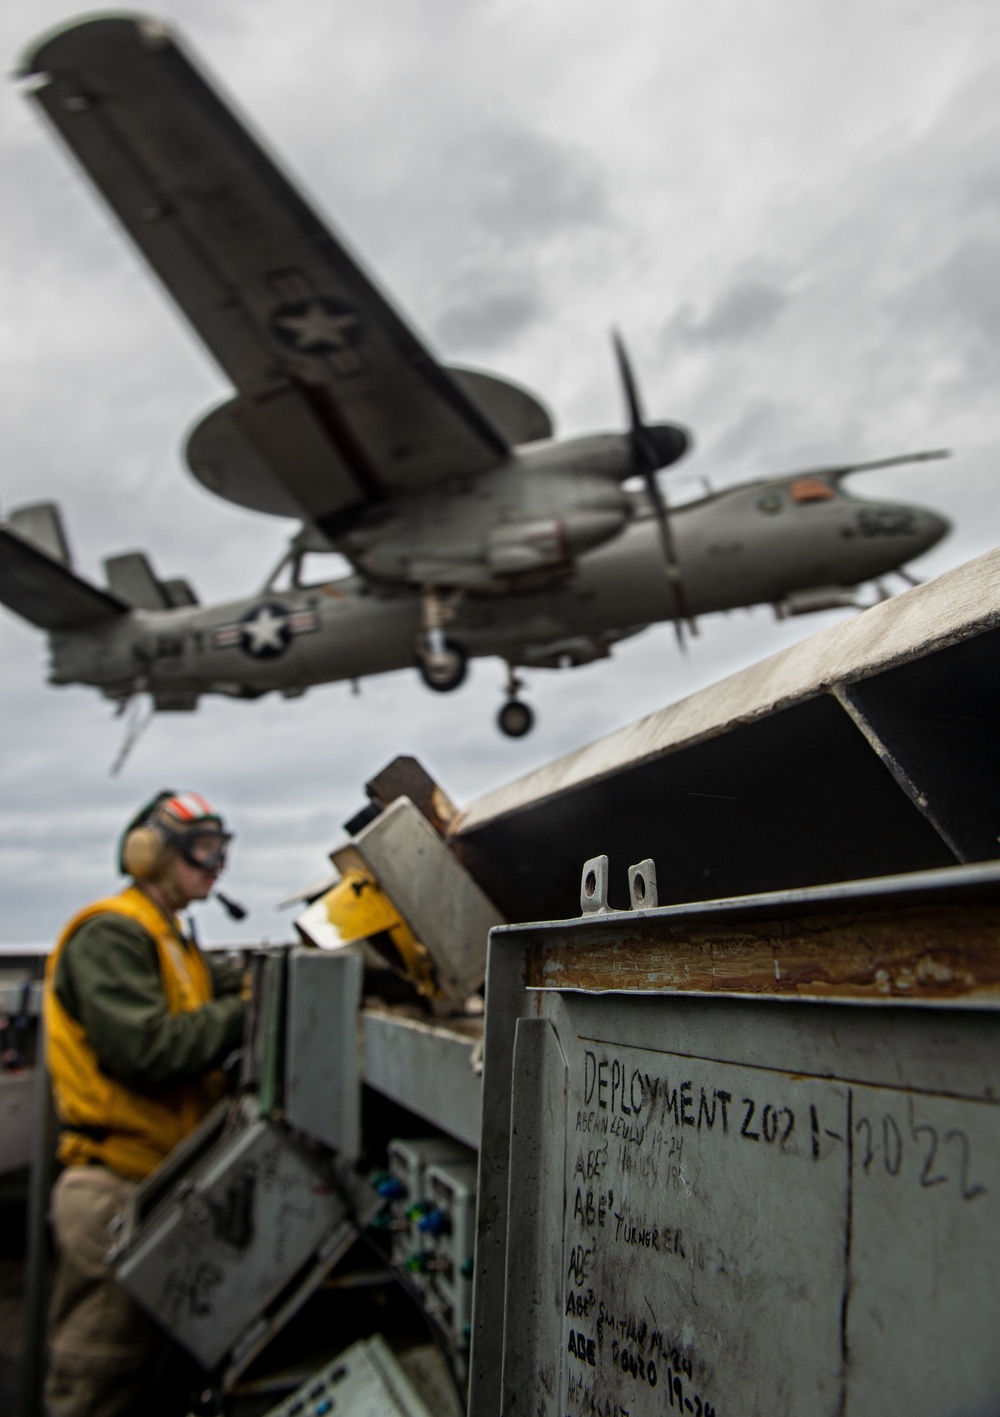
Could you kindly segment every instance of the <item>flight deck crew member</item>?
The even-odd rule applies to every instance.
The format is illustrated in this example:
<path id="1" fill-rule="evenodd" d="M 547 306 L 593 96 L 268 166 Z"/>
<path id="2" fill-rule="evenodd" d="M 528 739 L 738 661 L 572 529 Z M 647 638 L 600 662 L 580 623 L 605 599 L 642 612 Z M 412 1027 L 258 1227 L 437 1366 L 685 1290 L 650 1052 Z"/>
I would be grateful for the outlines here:
<path id="1" fill-rule="evenodd" d="M 158 1411 L 157 1370 L 166 1344 L 150 1321 L 119 1288 L 104 1258 L 113 1240 L 108 1226 L 136 1187 L 202 1119 L 226 1090 L 220 1064 L 241 1042 L 244 1016 L 241 971 L 229 961 L 208 959 L 183 930 L 176 912 L 209 895 L 224 864 L 230 837 L 219 814 L 198 794 L 162 792 L 127 827 L 119 849 L 119 868 L 133 880 L 125 891 L 87 906 L 69 921 L 47 962 L 45 998 L 46 1048 L 60 1130 L 58 1157 L 65 1167 L 53 1190 L 51 1215 L 59 1251 L 49 1323 L 49 1365 L 44 1396 L 49 1417 L 105 1417 Z"/>

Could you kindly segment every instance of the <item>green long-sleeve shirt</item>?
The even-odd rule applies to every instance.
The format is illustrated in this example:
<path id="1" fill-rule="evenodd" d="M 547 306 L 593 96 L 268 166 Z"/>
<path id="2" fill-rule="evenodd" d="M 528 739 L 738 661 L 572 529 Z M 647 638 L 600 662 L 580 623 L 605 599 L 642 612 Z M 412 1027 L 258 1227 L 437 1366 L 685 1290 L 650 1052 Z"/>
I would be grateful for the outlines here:
<path id="1" fill-rule="evenodd" d="M 216 997 L 193 1011 L 170 1014 L 161 982 L 159 959 L 155 941 L 137 922 L 110 912 L 87 921 L 69 938 L 55 970 L 54 990 L 69 1014 L 84 1027 L 102 1071 L 130 1086 L 144 1091 L 189 1081 L 219 1065 L 242 1040 L 245 1005 L 239 996 L 241 970 L 226 960 L 207 956 Z"/>

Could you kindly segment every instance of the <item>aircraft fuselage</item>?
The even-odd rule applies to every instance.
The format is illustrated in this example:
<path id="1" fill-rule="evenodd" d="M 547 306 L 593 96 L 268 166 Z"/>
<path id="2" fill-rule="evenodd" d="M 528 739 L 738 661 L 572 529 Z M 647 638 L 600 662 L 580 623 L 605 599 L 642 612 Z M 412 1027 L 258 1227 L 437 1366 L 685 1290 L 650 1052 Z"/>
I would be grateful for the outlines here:
<path id="1" fill-rule="evenodd" d="M 250 697 L 276 690 L 292 696 L 313 685 L 407 668 L 415 664 L 421 621 L 420 593 L 414 586 L 351 576 L 326 584 L 276 590 L 218 605 L 158 611 L 138 611 L 89 629 L 51 633 L 52 683 L 88 683 L 117 698 L 140 689 L 156 694 L 162 707 L 192 707 L 196 695 L 208 692 Z M 675 509 L 671 517 L 690 615 L 698 616 L 757 603 L 781 604 L 787 597 L 809 589 L 855 587 L 898 568 L 934 545 L 949 529 L 944 517 L 918 506 L 858 499 L 838 491 L 828 499 L 795 503 L 787 480 L 744 484 Z M 516 579 L 465 594 L 446 633 L 469 657 L 496 656 L 517 664 L 579 663 L 606 653 L 610 642 L 649 624 L 673 618 L 675 610 L 656 521 L 634 498 L 632 515 L 620 533 L 569 562 L 562 574 L 533 590 L 518 589 Z"/>

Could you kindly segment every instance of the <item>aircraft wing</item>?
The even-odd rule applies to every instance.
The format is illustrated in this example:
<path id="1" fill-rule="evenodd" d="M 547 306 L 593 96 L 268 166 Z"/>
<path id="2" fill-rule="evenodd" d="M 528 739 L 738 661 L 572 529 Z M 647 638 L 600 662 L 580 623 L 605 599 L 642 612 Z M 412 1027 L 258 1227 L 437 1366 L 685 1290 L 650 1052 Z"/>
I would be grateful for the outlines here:
<path id="1" fill-rule="evenodd" d="M 508 440 L 465 390 L 433 357 L 157 20 L 128 16 L 83 20 L 42 41 L 22 65 L 22 76 L 36 78 L 35 97 L 237 389 L 234 413 L 241 430 L 300 513 L 334 535 L 360 506 L 488 468 L 508 456 Z"/>
<path id="2" fill-rule="evenodd" d="M 75 628 L 128 614 L 130 607 L 116 597 L 86 582 L 66 566 L 7 528 L 0 527 L 0 601 L 34 625 L 45 630 L 62 630 Z"/>

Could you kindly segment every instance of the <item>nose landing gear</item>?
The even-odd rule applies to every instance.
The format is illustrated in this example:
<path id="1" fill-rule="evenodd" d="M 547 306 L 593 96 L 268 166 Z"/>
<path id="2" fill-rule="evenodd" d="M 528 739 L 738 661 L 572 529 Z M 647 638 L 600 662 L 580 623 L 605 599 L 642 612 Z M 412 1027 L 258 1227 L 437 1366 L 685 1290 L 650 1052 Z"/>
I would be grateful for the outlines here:
<path id="1" fill-rule="evenodd" d="M 454 620 L 462 591 L 453 591 L 449 597 L 442 596 L 434 587 L 428 586 L 423 591 L 421 630 L 417 646 L 417 668 L 425 684 L 435 692 L 449 692 L 459 687 L 466 677 L 467 667 L 467 655 L 460 645 L 444 636 L 444 626 Z"/>
<path id="2" fill-rule="evenodd" d="M 534 723 L 534 714 L 530 706 L 517 698 L 517 693 L 523 686 L 523 682 L 517 678 L 513 663 L 508 663 L 507 667 L 508 673 L 506 689 L 508 699 L 499 712 L 497 720 L 499 728 L 506 736 L 517 738 L 524 736 L 530 731 Z"/>
<path id="3" fill-rule="evenodd" d="M 418 654 L 417 663 L 418 671 L 424 683 L 432 690 L 443 693 L 457 689 L 465 679 L 467 671 L 467 656 L 460 646 L 449 640 L 443 639 L 434 649 L 428 652 Z"/>

